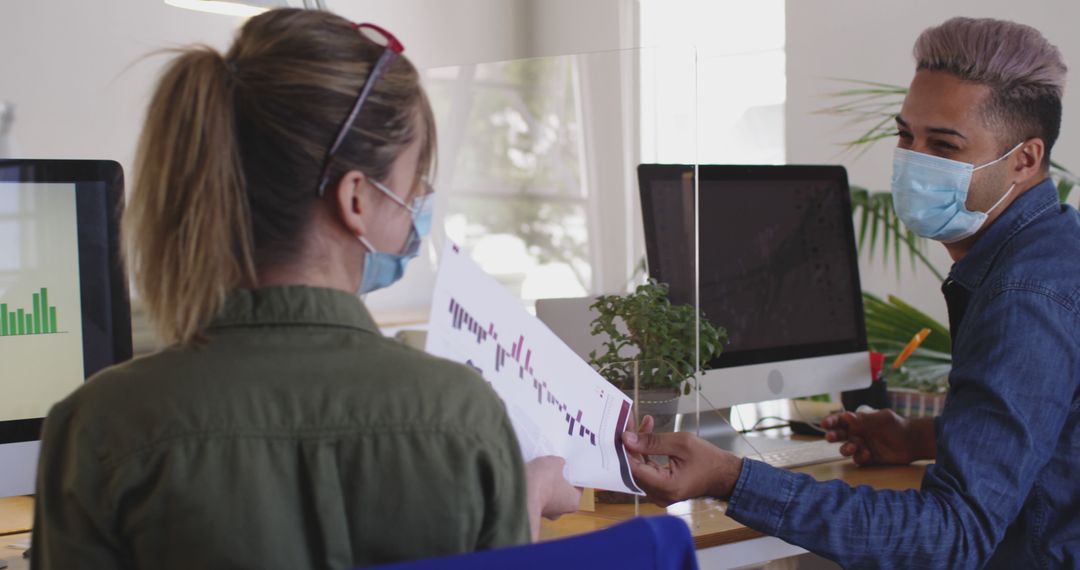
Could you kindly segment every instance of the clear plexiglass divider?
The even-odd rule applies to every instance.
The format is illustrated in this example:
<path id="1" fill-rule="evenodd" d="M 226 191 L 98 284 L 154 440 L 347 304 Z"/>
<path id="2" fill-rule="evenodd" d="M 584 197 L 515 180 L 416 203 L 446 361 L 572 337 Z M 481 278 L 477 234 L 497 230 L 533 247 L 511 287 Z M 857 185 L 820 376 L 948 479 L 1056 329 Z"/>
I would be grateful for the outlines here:
<path id="1" fill-rule="evenodd" d="M 698 120 L 697 55 L 691 45 L 620 50 L 452 66 L 424 70 L 424 82 L 436 116 L 439 147 L 434 220 L 430 243 L 405 279 L 419 285 L 412 290 L 429 290 L 446 239 L 466 250 L 475 262 L 519 298 L 579 355 L 634 400 L 635 425 L 641 425 L 642 412 L 654 415 L 657 429 L 673 431 L 682 421 L 671 406 L 700 415 L 701 403 L 693 381 L 699 374 L 698 252 L 697 179 Z M 639 168 L 661 163 L 679 171 L 673 181 L 654 180 L 646 188 L 639 184 Z M 649 274 L 664 276 L 671 307 L 656 299 L 650 308 L 631 301 L 658 294 Z M 593 319 L 611 314 L 616 334 L 593 334 Z M 609 301 L 598 310 L 590 308 L 601 296 Z M 646 248 L 647 236 L 664 236 Z"/>

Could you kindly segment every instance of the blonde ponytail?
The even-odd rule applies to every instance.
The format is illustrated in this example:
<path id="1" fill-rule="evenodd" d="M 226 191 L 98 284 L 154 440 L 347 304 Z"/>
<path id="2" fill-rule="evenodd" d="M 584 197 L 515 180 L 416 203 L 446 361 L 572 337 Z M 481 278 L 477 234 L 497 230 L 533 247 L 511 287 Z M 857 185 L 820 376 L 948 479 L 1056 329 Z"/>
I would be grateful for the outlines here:
<path id="1" fill-rule="evenodd" d="M 193 340 L 219 310 L 227 290 L 255 280 L 252 246 L 250 213 L 236 137 L 233 105 L 234 85 L 227 62 L 212 48 L 198 47 L 182 51 L 165 72 L 150 104 L 136 159 L 135 188 L 124 215 L 125 251 L 127 264 L 143 303 L 165 341 L 186 343 Z"/>
<path id="2" fill-rule="evenodd" d="M 149 108 L 137 158 L 134 187 L 124 221 L 127 263 L 148 313 L 167 342 L 188 343 L 197 338 L 221 309 L 226 292 L 235 287 L 257 287 L 259 273 L 298 260 L 318 199 L 316 189 L 324 156 L 383 48 L 363 38 L 347 20 L 325 11 L 278 9 L 248 19 L 225 57 L 205 46 L 180 51 L 161 78 Z M 397 157 L 414 141 L 422 142 L 418 176 L 431 170 L 436 146 L 433 115 L 415 67 L 404 57 L 397 57 L 375 84 L 372 92 L 331 164 L 329 180 L 334 185 L 346 171 L 358 170 L 376 179 L 384 179 Z"/>

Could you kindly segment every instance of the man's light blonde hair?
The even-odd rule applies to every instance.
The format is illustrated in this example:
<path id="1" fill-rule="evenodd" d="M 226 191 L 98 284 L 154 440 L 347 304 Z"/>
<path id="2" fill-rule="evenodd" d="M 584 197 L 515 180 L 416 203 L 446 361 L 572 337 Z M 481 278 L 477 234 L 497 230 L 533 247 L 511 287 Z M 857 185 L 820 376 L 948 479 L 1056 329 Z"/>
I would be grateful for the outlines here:
<path id="1" fill-rule="evenodd" d="M 915 42 L 914 53 L 918 70 L 940 71 L 955 75 L 958 79 L 988 86 L 992 92 L 982 111 L 990 124 L 999 131 L 1003 151 L 1024 140 L 1039 138 L 1045 142 L 1045 165 L 1049 164 L 1050 151 L 1059 134 L 1067 69 L 1059 50 L 1037 30 L 1029 26 L 1008 21 L 957 17 L 924 31 Z"/>

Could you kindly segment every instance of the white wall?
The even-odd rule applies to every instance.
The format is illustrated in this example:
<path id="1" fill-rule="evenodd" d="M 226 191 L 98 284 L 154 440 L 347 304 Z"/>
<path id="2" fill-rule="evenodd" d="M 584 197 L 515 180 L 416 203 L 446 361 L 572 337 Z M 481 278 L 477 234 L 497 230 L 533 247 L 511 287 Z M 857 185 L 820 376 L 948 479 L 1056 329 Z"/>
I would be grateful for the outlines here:
<path id="1" fill-rule="evenodd" d="M 329 9 L 355 21 L 371 21 L 385 26 L 401 39 L 414 63 L 423 68 L 618 49 L 622 40 L 619 34 L 619 7 L 625 0 L 326 0 Z"/>
<path id="2" fill-rule="evenodd" d="M 136 142 L 153 84 L 167 56 L 143 57 L 156 50 L 201 42 L 225 50 L 242 19 L 170 7 L 161 0 L 51 0 L 0 3 L 0 100 L 16 104 L 14 136 L 23 157 L 117 159 L 129 174 Z M 328 7 L 353 20 L 378 22 L 394 32 L 405 43 L 409 57 L 421 68 L 539 56 L 616 49 L 620 44 L 619 0 L 452 0 L 330 0 Z"/>
<path id="3" fill-rule="evenodd" d="M 154 50 L 199 42 L 225 50 L 242 19 L 170 7 L 160 0 L 102 0 L 91 2 L 50 0 L 42 2 L 3 2 L 0 7 L 0 99 L 15 103 L 17 116 L 14 135 L 23 156 L 42 158 L 106 158 L 120 161 L 129 172 L 146 105 L 156 77 L 167 57 L 141 58 Z M 393 2 L 339 2 L 346 17 L 379 22 L 398 34 L 407 46 L 407 52 L 420 66 L 521 57 L 526 53 L 527 12 L 525 0 L 397 0 Z"/>
<path id="4" fill-rule="evenodd" d="M 851 154 L 841 154 L 838 143 L 848 139 L 856 132 L 843 128 L 840 119 L 813 113 L 831 103 L 825 95 L 841 87 L 827 78 L 849 78 L 907 85 L 913 74 L 912 44 L 922 30 L 954 16 L 991 17 L 1013 20 L 1036 27 L 1061 49 L 1067 63 L 1080 71 L 1080 37 L 1076 34 L 1075 23 L 1080 20 L 1080 4 L 1068 1 L 1013 2 L 1004 0 L 910 0 L 903 2 L 868 2 L 864 0 L 787 0 L 787 156 L 790 163 L 842 163 L 848 166 L 851 183 L 887 191 L 891 169 L 892 140 L 885 140 L 856 162 Z M 906 268 L 899 283 L 893 270 L 884 269 L 880 260 L 872 265 L 863 260 L 863 287 L 879 294 L 897 294 L 945 322 L 946 310 L 937 285 L 928 272 L 921 270 L 914 279 Z M 1074 170 L 1080 170 L 1080 121 L 1074 118 L 1080 113 L 1080 92 L 1067 88 L 1064 104 L 1065 114 L 1062 135 L 1053 152 L 1054 158 Z M 940 245 L 931 244 L 932 258 L 944 274 L 952 263 Z"/>
<path id="5" fill-rule="evenodd" d="M 12 134 L 21 157 L 104 159 L 119 160 L 130 178 L 137 139 L 154 82 L 168 56 L 143 57 L 159 49 L 202 43 L 226 50 L 242 19 L 170 7 L 161 0 L 50 0 L 0 3 L 0 100 L 14 103 L 17 112 Z M 329 0 L 329 8 L 355 21 L 374 21 L 393 31 L 405 44 L 410 58 L 421 68 L 616 49 L 629 41 L 626 11 L 632 0 L 368 0 Z M 402 283 L 396 296 L 409 297 L 431 285 L 424 283 Z M 385 306 L 396 306 L 391 298 Z"/>
<path id="6" fill-rule="evenodd" d="M 17 109 L 13 132 L 22 156 L 41 158 L 86 158 L 119 160 L 128 170 L 152 81 L 164 58 L 160 56 L 138 61 L 151 51 L 198 41 L 221 47 L 225 45 L 237 20 L 172 8 L 161 2 L 119 0 L 96 2 L 57 1 L 39 2 L 4 2 L 0 8 L 0 99 L 14 103 Z"/>

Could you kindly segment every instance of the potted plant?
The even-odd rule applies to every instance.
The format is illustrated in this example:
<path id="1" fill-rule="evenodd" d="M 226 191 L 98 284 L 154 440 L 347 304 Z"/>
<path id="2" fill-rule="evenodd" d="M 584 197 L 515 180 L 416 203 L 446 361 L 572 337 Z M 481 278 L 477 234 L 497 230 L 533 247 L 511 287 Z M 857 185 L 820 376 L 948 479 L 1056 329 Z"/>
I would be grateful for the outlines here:
<path id="1" fill-rule="evenodd" d="M 725 329 L 716 327 L 691 305 L 673 305 L 668 298 L 669 286 L 651 279 L 627 295 L 601 295 L 590 308 L 597 314 L 592 322 L 591 334 L 603 338 L 603 349 L 591 351 L 589 362 L 604 377 L 634 399 L 639 413 L 653 415 L 658 431 L 672 429 L 679 396 L 690 393 L 696 372 L 721 354 L 727 335 Z"/>

